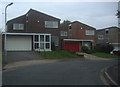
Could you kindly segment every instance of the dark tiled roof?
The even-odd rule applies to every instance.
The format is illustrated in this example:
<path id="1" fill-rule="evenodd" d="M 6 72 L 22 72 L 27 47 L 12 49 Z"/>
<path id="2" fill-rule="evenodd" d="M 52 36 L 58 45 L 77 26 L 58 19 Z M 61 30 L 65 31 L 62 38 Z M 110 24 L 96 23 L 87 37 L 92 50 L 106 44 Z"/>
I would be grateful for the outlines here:
<path id="1" fill-rule="evenodd" d="M 99 31 L 101 31 L 106 29 L 110 29 L 115 28 L 120 29 L 119 27 L 114 26 L 110 27 L 101 29 L 96 30 Z"/>
<path id="2" fill-rule="evenodd" d="M 26 14 L 30 12 L 31 11 L 37 12 L 44 15 L 55 18 L 56 19 L 60 20 L 60 19 L 47 14 L 40 12 L 31 8 Z"/>
<path id="3" fill-rule="evenodd" d="M 86 26 L 96 29 L 96 28 L 90 26 L 78 21 L 73 21 L 73 22 L 66 24 L 60 27 L 67 26 L 70 24 L 76 23 L 77 22 Z"/>
<path id="4" fill-rule="evenodd" d="M 17 18 L 23 17 L 24 16 L 30 12 L 30 11 L 34 11 L 42 14 L 56 19 L 59 20 L 60 20 L 60 19 L 46 14 L 33 9 L 30 9 L 26 14 L 19 16 L 8 21 L 7 22 L 7 23 Z"/>

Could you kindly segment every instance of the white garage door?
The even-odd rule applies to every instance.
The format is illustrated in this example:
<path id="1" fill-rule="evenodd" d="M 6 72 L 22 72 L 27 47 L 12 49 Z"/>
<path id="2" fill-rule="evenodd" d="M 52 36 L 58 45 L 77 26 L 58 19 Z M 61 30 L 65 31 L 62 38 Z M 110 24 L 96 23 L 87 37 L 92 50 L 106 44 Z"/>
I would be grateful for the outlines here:
<path id="1" fill-rule="evenodd" d="M 31 51 L 32 49 L 32 40 L 31 36 L 7 36 L 7 38 L 6 47 L 7 51 Z"/>

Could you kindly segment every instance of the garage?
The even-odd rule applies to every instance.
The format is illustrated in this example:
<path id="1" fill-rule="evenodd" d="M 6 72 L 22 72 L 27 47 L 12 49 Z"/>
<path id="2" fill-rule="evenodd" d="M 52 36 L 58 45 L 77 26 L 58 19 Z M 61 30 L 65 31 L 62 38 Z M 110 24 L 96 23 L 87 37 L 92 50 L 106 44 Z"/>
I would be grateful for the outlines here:
<path id="1" fill-rule="evenodd" d="M 19 35 L 21 36 L 12 35 L 14 36 L 11 35 L 7 36 L 7 38 L 6 47 L 7 51 L 31 51 L 32 49 L 32 36 L 23 36 Z"/>
<path id="2" fill-rule="evenodd" d="M 64 50 L 68 50 L 72 52 L 79 52 L 80 50 L 80 42 L 65 42 L 64 45 Z"/>

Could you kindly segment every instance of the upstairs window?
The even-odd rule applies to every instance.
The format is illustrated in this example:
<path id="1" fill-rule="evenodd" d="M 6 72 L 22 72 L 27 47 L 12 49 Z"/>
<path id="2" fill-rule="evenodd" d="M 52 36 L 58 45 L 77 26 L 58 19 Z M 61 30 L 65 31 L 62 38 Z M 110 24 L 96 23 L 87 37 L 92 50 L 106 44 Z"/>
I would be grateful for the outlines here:
<path id="1" fill-rule="evenodd" d="M 86 30 L 86 35 L 94 35 L 94 30 Z"/>
<path id="2" fill-rule="evenodd" d="M 67 32 L 65 31 L 61 31 L 60 34 L 62 36 L 67 36 Z"/>
<path id="3" fill-rule="evenodd" d="M 102 35 L 98 35 L 98 39 L 101 40 L 105 39 L 104 38 L 104 36 Z"/>
<path id="4" fill-rule="evenodd" d="M 45 21 L 45 28 L 58 28 L 58 22 L 56 21 Z"/>
<path id="5" fill-rule="evenodd" d="M 24 30 L 24 24 L 13 24 L 13 30 Z"/>

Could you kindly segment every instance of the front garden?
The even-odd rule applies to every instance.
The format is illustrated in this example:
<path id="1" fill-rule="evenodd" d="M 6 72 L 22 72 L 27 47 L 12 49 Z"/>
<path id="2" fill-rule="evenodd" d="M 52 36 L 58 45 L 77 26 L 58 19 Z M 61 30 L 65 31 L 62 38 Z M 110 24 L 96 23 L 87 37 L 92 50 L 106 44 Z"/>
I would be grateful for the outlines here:
<path id="1" fill-rule="evenodd" d="M 120 58 L 120 52 L 114 53 L 115 54 L 110 54 L 110 53 L 114 48 L 112 45 L 108 44 L 99 44 L 98 46 L 97 44 L 95 48 L 94 46 L 94 50 L 89 50 L 88 47 L 84 46 L 82 46 L 82 51 L 89 54 L 99 57 L 104 58 Z"/>
<path id="2" fill-rule="evenodd" d="M 44 52 L 39 52 L 41 56 L 42 56 L 46 59 L 55 59 L 68 58 L 80 58 L 80 56 L 77 56 L 74 52 L 64 51 L 50 51 L 52 52 L 46 51 L 42 51 Z"/>

